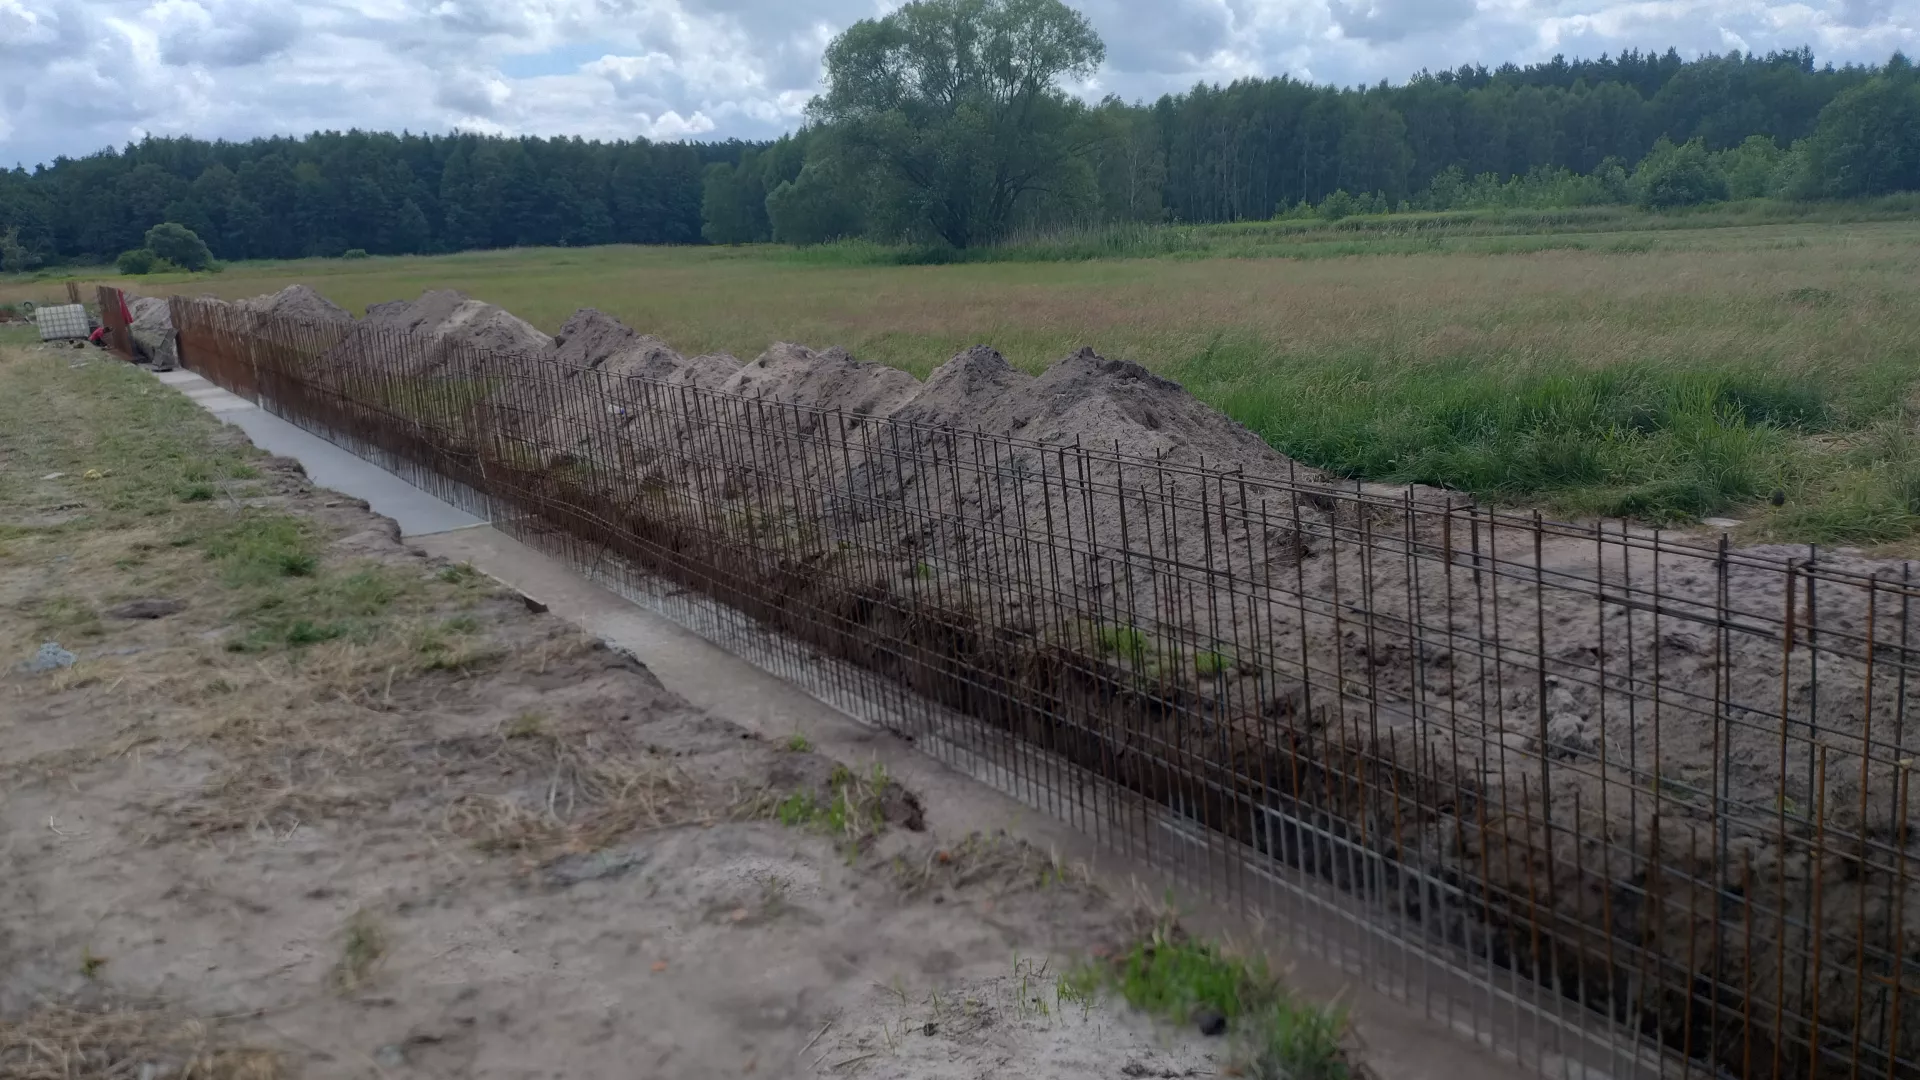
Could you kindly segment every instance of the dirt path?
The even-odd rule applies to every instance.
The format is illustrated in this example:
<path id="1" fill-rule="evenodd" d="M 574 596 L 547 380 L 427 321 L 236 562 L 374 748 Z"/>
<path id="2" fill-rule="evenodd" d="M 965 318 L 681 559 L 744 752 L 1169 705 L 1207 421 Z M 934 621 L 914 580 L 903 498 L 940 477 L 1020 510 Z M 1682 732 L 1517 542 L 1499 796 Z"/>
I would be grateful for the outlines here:
<path id="1" fill-rule="evenodd" d="M 867 761 L 833 762 L 800 741 L 772 741 L 687 705 L 645 670 L 460 566 L 409 551 L 388 522 L 253 450 L 181 397 L 94 352 L 0 351 L 0 904 L 0 1076 L 711 1076 L 1084 1077 L 1208 1075 L 1223 1069 L 1226 1043 L 1160 1027 L 1119 1007 L 1066 994 L 1059 976 L 1070 959 L 1126 940 L 1132 906 L 1015 837 L 941 837 L 925 831 L 916 798 Z"/>

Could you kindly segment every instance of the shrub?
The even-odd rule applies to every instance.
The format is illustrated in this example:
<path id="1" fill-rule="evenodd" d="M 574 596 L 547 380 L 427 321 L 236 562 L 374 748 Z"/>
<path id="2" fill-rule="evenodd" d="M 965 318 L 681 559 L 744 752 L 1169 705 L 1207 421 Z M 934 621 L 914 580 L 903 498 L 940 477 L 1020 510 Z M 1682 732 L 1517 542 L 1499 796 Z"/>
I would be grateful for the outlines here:
<path id="1" fill-rule="evenodd" d="M 166 222 L 155 226 L 148 231 L 145 238 L 145 246 L 158 257 L 189 271 L 199 271 L 209 269 L 215 260 L 205 242 L 195 233 L 181 224 Z"/>
<path id="2" fill-rule="evenodd" d="M 1325 198 L 1318 207 L 1320 217 L 1328 221 L 1337 221 L 1356 213 L 1356 199 L 1341 188 Z"/>
<path id="3" fill-rule="evenodd" d="M 125 251 L 116 259 L 116 268 L 121 274 L 138 276 L 152 273 L 158 260 L 156 253 L 148 247 Z"/>
<path id="4" fill-rule="evenodd" d="M 362 248 L 350 248 L 343 253 L 342 258 L 347 259 L 365 259 L 370 257 L 368 252 Z"/>
<path id="5" fill-rule="evenodd" d="M 1641 163 L 1632 179 L 1639 206 L 1656 210 L 1727 200 L 1729 190 L 1726 176 L 1699 138 L 1678 146 L 1662 137 Z"/>

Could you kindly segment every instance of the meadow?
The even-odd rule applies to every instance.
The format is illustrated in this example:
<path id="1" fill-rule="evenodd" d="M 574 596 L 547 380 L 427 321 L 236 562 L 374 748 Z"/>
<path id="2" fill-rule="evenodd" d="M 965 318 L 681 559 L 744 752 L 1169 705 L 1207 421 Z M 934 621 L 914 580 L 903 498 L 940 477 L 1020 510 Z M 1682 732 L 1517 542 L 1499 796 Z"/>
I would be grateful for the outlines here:
<path id="1" fill-rule="evenodd" d="M 1721 513 L 1745 519 L 1746 538 L 1905 546 L 1920 529 L 1920 445 L 1911 398 L 1920 369 L 1920 219 L 1912 205 L 1885 202 L 1807 214 L 1769 203 L 1684 215 L 1649 215 L 1621 208 L 1481 212 L 1102 231 L 1032 239 L 954 261 L 864 244 L 800 250 L 779 247 L 522 249 L 427 257 L 237 263 L 220 274 L 129 279 L 132 289 L 245 297 L 304 281 L 349 309 L 447 287 L 502 305 L 551 333 L 578 307 L 595 306 L 689 354 L 724 350 L 748 360 L 776 340 L 831 346 L 923 376 L 961 348 L 984 341 L 1030 371 L 1083 346 L 1136 361 L 1182 383 L 1298 459 L 1351 477 L 1448 485 L 1500 503 L 1539 505 L 1558 515 L 1610 514 L 1668 523 Z M 0 278 L 0 301 L 57 298 L 59 282 Z"/>

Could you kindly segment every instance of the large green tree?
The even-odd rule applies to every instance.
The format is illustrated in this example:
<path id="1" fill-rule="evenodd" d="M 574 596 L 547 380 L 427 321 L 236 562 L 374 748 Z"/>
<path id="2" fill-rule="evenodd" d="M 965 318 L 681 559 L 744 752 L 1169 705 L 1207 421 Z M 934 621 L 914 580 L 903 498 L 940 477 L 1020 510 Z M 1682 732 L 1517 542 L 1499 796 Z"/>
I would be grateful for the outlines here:
<path id="1" fill-rule="evenodd" d="M 809 105 L 829 153 L 843 157 L 852 172 L 877 172 L 911 219 L 954 248 L 990 241 L 1002 233 L 1022 201 L 1059 182 L 1069 161 L 1086 150 L 1093 138 L 1082 107 L 1061 88 L 1064 80 L 1090 76 L 1104 58 L 1104 46 L 1086 18 L 1057 0 L 914 0 L 883 18 L 862 20 L 835 39 L 826 50 L 827 90 Z"/>
<path id="2" fill-rule="evenodd" d="M 1896 191 L 1920 189 L 1920 75 L 1905 57 L 1897 55 L 1882 73 L 1836 96 L 1820 113 L 1817 128 L 1803 145 L 1807 165 L 1799 194 L 1814 197 L 1846 197 L 1878 195 Z"/>

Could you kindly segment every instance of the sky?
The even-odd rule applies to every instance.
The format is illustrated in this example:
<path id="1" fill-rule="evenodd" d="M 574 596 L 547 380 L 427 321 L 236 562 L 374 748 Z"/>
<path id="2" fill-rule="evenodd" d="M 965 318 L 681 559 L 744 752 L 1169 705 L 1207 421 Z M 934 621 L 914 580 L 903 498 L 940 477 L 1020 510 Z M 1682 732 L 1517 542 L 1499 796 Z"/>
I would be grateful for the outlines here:
<path id="1" fill-rule="evenodd" d="M 0 0 L 0 167 L 76 156 L 152 134 L 236 138 L 348 128 L 661 139 L 766 138 L 796 127 L 819 84 L 823 46 L 848 25 L 898 5 L 888 0 Z M 1673 46 L 1685 56 L 1812 46 L 1819 62 L 1883 62 L 1895 49 L 1920 55 L 1920 0 L 1069 0 L 1089 17 L 1108 47 L 1107 63 L 1078 94 L 1145 100 L 1201 82 L 1276 75 L 1343 85 L 1402 80 L 1421 69 L 1531 61 Z"/>

